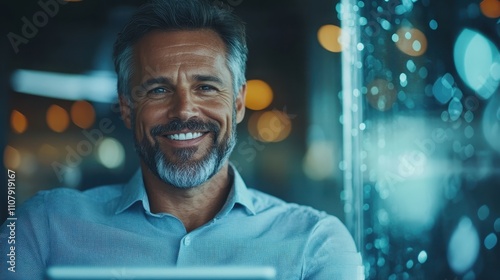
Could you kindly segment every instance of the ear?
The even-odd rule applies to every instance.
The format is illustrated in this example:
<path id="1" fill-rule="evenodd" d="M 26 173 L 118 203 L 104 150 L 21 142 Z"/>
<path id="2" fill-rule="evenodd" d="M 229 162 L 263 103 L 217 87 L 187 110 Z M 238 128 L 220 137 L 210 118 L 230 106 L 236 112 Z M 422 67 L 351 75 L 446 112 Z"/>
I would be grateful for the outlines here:
<path id="1" fill-rule="evenodd" d="M 243 120 L 245 113 L 245 101 L 247 90 L 246 84 L 243 84 L 237 96 L 236 97 L 236 109 L 237 115 L 236 119 L 237 123 L 239 123 Z"/>
<path id="2" fill-rule="evenodd" d="M 131 121 L 131 105 L 129 101 L 124 95 L 120 95 L 119 100 L 121 117 L 124 122 L 125 126 L 130 129 L 132 128 Z"/>

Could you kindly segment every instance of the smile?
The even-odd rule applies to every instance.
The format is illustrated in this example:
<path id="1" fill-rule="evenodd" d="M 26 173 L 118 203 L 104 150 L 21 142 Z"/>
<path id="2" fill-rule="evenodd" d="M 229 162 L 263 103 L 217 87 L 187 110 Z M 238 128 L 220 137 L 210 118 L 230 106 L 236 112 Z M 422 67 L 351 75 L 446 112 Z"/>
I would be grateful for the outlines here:
<path id="1" fill-rule="evenodd" d="M 204 134 L 200 132 L 189 132 L 187 133 L 181 133 L 168 135 L 166 136 L 167 138 L 172 140 L 183 141 L 195 139 L 200 137 Z"/>

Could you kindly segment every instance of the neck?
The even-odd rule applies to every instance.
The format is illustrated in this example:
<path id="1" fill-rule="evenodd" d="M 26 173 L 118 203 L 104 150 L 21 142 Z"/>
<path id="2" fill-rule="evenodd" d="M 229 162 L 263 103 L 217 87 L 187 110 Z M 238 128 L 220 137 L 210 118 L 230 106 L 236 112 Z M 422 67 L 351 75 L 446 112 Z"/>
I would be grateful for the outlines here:
<path id="1" fill-rule="evenodd" d="M 209 180 L 202 185 L 186 189 L 177 188 L 161 180 L 149 170 L 150 169 L 141 163 L 144 182 L 148 196 L 150 207 L 152 213 L 168 213 L 174 215 L 182 221 L 185 226 L 187 233 L 203 225 L 215 217 L 217 213 L 221 210 L 229 194 L 231 180 L 228 171 L 228 164 L 226 163 L 222 169 Z"/>

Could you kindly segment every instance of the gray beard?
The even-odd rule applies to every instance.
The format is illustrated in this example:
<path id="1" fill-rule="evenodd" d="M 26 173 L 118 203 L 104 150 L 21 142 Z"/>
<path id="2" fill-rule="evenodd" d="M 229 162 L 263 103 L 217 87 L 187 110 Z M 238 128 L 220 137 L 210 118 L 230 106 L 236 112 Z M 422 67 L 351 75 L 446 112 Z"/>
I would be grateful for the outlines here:
<path id="1" fill-rule="evenodd" d="M 236 112 L 234 107 L 232 119 L 231 133 L 227 138 L 218 142 L 219 128 L 211 130 L 214 135 L 214 142 L 209 149 L 207 154 L 201 159 L 196 161 L 191 158 L 199 148 L 187 148 L 179 149 L 175 152 L 178 159 L 177 163 L 170 161 L 160 149 L 158 141 L 155 142 L 153 147 L 145 136 L 140 143 L 134 136 L 135 147 L 140 157 L 150 170 L 154 174 L 162 181 L 175 187 L 182 189 L 192 188 L 201 185 L 207 181 L 220 171 L 228 159 L 236 144 Z M 152 137 L 156 134 L 153 127 L 151 133 Z M 214 128 L 215 123 L 209 126 Z M 134 115 L 131 119 L 135 119 Z M 133 125 L 135 129 L 135 122 Z"/>

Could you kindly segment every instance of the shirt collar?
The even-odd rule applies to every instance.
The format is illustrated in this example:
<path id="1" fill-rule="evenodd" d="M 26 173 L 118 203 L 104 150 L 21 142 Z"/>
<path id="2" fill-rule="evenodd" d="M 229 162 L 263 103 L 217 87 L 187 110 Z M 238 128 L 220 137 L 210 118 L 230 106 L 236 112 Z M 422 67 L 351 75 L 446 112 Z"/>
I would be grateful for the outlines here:
<path id="1" fill-rule="evenodd" d="M 243 180 L 238 172 L 231 163 L 229 166 L 229 174 L 233 177 L 231 189 L 225 204 L 217 216 L 221 217 L 226 215 L 233 209 L 236 204 L 239 204 L 245 207 L 247 214 L 251 215 L 255 215 L 255 208 L 251 194 Z M 123 192 L 116 209 L 115 214 L 118 214 L 128 209 L 135 203 L 139 201 L 142 202 L 143 207 L 146 212 L 150 213 L 150 207 L 148 198 L 144 184 L 141 170 L 139 169 L 129 181 L 124 185 Z"/>
<path id="2" fill-rule="evenodd" d="M 124 211 L 133 205 L 136 201 L 141 201 L 146 212 L 150 212 L 149 200 L 148 199 L 144 184 L 141 170 L 139 169 L 128 182 L 124 185 L 122 195 L 119 201 L 116 209 L 115 214 L 118 214 Z"/>
<path id="3" fill-rule="evenodd" d="M 218 216 L 226 215 L 229 211 L 233 209 L 236 204 L 239 204 L 245 207 L 247 214 L 252 215 L 256 215 L 255 207 L 252 196 L 242 178 L 239 173 L 232 164 L 229 164 L 229 175 L 233 178 L 232 183 L 231 189 L 226 202 Z"/>

